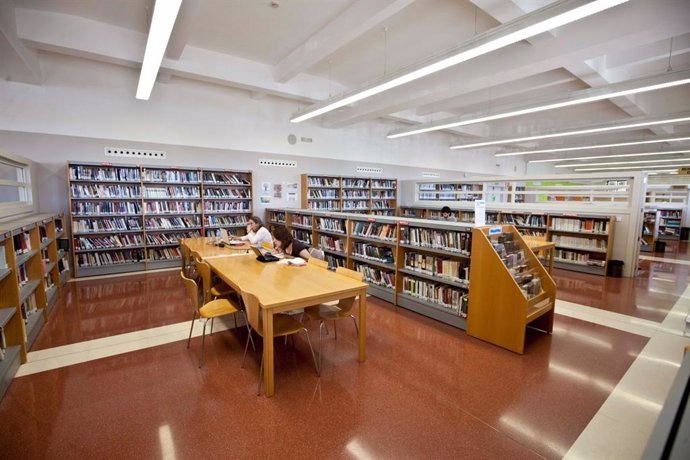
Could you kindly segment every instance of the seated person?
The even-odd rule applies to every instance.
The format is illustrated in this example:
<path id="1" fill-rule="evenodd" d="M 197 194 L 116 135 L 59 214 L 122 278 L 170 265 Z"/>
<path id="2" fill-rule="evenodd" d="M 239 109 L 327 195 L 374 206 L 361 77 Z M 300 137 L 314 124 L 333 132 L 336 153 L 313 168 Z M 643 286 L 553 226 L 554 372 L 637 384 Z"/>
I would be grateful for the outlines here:
<path id="1" fill-rule="evenodd" d="M 458 221 L 457 220 L 452 214 L 450 207 L 446 206 L 444 206 L 441 210 L 441 215 L 440 220 L 454 222 Z"/>
<path id="2" fill-rule="evenodd" d="M 233 236 L 233 239 L 237 239 L 245 241 L 249 241 L 250 244 L 255 245 L 261 248 L 265 246 L 269 248 L 273 247 L 273 239 L 270 232 L 268 230 L 263 224 L 262 220 L 257 216 L 252 216 L 249 220 L 247 227 L 247 235 L 238 238 Z"/>
<path id="3" fill-rule="evenodd" d="M 307 245 L 301 241 L 294 238 L 290 232 L 285 226 L 280 225 L 273 228 L 273 245 L 276 250 L 286 255 L 286 257 L 300 257 L 306 261 L 310 258 L 310 256 Z"/>

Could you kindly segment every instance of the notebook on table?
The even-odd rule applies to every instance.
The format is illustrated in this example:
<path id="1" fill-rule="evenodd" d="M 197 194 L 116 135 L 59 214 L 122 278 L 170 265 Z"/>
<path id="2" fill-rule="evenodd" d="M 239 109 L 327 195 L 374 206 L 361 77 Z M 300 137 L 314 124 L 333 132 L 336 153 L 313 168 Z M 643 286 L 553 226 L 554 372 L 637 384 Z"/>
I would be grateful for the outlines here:
<path id="1" fill-rule="evenodd" d="M 273 262 L 278 261 L 281 259 L 274 255 L 269 252 L 262 253 L 257 247 L 252 246 L 251 248 L 256 255 L 257 255 L 256 260 L 257 260 L 261 262 Z"/>

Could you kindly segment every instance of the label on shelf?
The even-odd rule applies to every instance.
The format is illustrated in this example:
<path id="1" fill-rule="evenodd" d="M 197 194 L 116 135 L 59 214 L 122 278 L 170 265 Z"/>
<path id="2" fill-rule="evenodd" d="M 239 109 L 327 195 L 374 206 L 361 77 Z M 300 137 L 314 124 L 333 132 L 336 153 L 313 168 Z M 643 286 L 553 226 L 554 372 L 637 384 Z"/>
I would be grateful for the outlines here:
<path id="1" fill-rule="evenodd" d="M 497 227 L 491 227 L 488 234 L 491 235 L 499 234 L 502 232 L 502 228 L 499 226 Z"/>

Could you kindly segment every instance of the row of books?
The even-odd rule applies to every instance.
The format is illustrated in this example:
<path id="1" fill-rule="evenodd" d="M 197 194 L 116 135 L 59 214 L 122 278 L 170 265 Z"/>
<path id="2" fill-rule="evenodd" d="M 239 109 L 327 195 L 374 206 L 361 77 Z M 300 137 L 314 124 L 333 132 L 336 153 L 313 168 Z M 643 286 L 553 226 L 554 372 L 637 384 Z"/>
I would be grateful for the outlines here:
<path id="1" fill-rule="evenodd" d="M 554 260 L 564 262 L 574 263 L 593 266 L 604 267 L 605 265 L 605 260 L 592 256 L 588 253 L 576 252 L 556 248 L 554 255 Z"/>
<path id="2" fill-rule="evenodd" d="M 327 201 L 312 201 L 308 202 L 309 209 L 322 210 L 329 210 L 338 211 L 340 208 L 340 201 L 338 200 L 333 201 L 329 200 Z"/>
<path id="3" fill-rule="evenodd" d="M 396 189 L 397 187 L 397 182 L 394 180 L 382 180 L 372 179 L 371 182 L 371 188 L 388 189 Z"/>
<path id="4" fill-rule="evenodd" d="M 19 255 L 30 252 L 32 248 L 31 240 L 29 231 L 25 231 L 17 234 L 13 236 L 13 240 L 15 252 L 16 255 Z"/>
<path id="5" fill-rule="evenodd" d="M 220 172 L 204 172 L 203 177 L 204 183 L 224 184 L 235 185 L 250 185 L 250 181 L 246 178 L 239 175 L 235 174 Z"/>
<path id="6" fill-rule="evenodd" d="M 395 273 L 379 269 L 365 264 L 355 263 L 355 270 L 362 273 L 365 282 L 376 285 L 392 289 L 395 289 Z"/>
<path id="7" fill-rule="evenodd" d="M 245 226 L 248 222 L 248 217 L 245 215 L 229 216 L 225 216 L 206 215 L 204 218 L 204 226 Z"/>
<path id="8" fill-rule="evenodd" d="M 395 209 L 392 208 L 388 209 L 374 209 L 369 212 L 374 215 L 385 216 L 394 216 L 394 210 Z"/>
<path id="9" fill-rule="evenodd" d="M 291 232 L 294 238 L 295 238 L 311 246 L 312 244 L 312 239 L 311 232 L 303 230 L 297 229 L 292 229 Z"/>
<path id="10" fill-rule="evenodd" d="M 317 225 L 317 230 L 322 230 L 341 233 L 345 233 L 345 220 L 341 219 L 333 218 L 318 218 Z"/>
<path id="11" fill-rule="evenodd" d="M 532 215 L 510 214 L 502 214 L 503 222 L 507 224 L 511 224 L 519 226 L 542 227 L 546 227 L 547 223 L 546 224 L 547 217 L 543 215 Z"/>
<path id="12" fill-rule="evenodd" d="M 74 198 L 130 198 L 137 199 L 141 198 L 141 188 L 137 185 L 117 185 L 95 184 L 76 184 L 72 183 L 70 187 L 71 191 L 71 196 Z"/>
<path id="13" fill-rule="evenodd" d="M 354 242 L 352 250 L 353 255 L 385 263 L 394 264 L 394 255 L 392 249 L 389 247 L 383 247 L 361 242 Z"/>
<path id="14" fill-rule="evenodd" d="M 147 249 L 148 260 L 154 260 L 152 261 L 162 260 L 166 260 L 181 259 L 181 253 L 179 247 L 169 247 L 167 248 L 163 248 Z"/>
<path id="15" fill-rule="evenodd" d="M 21 311 L 22 317 L 26 323 L 29 317 L 34 314 L 38 312 L 38 307 L 36 299 L 34 294 L 31 294 L 21 305 Z"/>
<path id="16" fill-rule="evenodd" d="M 249 189 L 236 189 L 220 188 L 216 188 L 204 187 L 204 199 L 251 199 L 251 193 Z"/>
<path id="17" fill-rule="evenodd" d="M 131 218 L 126 219 L 117 217 L 113 217 L 105 219 L 79 219 L 73 221 L 73 229 L 75 233 L 101 232 L 106 231 L 118 231 L 141 230 L 141 224 L 139 219 Z"/>
<path id="18" fill-rule="evenodd" d="M 319 238 L 319 246 L 322 248 L 329 249 L 333 251 L 345 252 L 346 248 L 345 249 L 345 244 L 342 239 L 326 235 L 321 235 Z"/>
<path id="19" fill-rule="evenodd" d="M 682 211 L 680 210 L 660 210 L 660 217 L 665 218 L 681 219 L 682 217 Z"/>
<path id="20" fill-rule="evenodd" d="M 78 201 L 72 203 L 72 214 L 75 215 L 87 215 L 85 216 L 104 214 L 140 214 L 142 209 L 140 203 L 135 201 L 126 201 L 121 202 L 117 201 L 112 201 L 100 202 L 96 201 L 88 202 Z"/>
<path id="21" fill-rule="evenodd" d="M 93 250 L 102 249 L 121 248 L 135 246 L 143 246 L 143 242 L 141 234 L 118 234 L 99 237 L 78 237 L 74 238 L 76 250 Z"/>
<path id="22" fill-rule="evenodd" d="M 114 251 L 98 253 L 99 252 L 75 254 L 77 262 L 79 267 L 94 267 L 114 265 L 129 263 L 136 263 L 144 260 L 143 250 L 137 249 L 132 250 Z"/>
<path id="23" fill-rule="evenodd" d="M 552 217 L 551 222 L 551 230 L 561 231 L 584 232 L 605 234 L 608 233 L 608 228 L 609 222 L 607 218 L 603 219 L 577 219 L 557 217 Z"/>
<path id="24" fill-rule="evenodd" d="M 27 269 L 25 264 L 23 264 L 17 267 L 17 273 L 18 283 L 21 288 L 29 282 L 29 277 Z"/>
<path id="25" fill-rule="evenodd" d="M 449 279 L 458 282 L 468 284 L 469 280 L 470 266 L 458 260 L 451 259 L 419 253 L 411 252 L 405 253 L 405 268 L 425 274 Z"/>
<path id="26" fill-rule="evenodd" d="M 394 194 L 386 191 L 374 191 L 376 190 L 372 191 L 371 197 L 374 199 L 386 199 L 393 200 L 396 198 Z"/>
<path id="27" fill-rule="evenodd" d="M 343 198 L 359 198 L 368 199 L 369 197 L 369 192 L 367 191 L 355 190 L 343 190 L 343 195 L 342 193 Z"/>
<path id="28" fill-rule="evenodd" d="M 508 232 L 490 236 L 490 241 L 499 256 L 520 289 L 525 298 L 529 299 L 541 293 L 541 280 L 537 273 L 532 269 L 526 261 L 524 252 L 514 239 L 514 235 Z"/>
<path id="29" fill-rule="evenodd" d="M 199 202 L 187 201 L 148 201 L 146 204 L 146 213 L 149 214 L 174 213 L 194 213 L 199 212 L 200 208 Z"/>
<path id="30" fill-rule="evenodd" d="M 191 183 L 199 183 L 199 173 L 196 171 L 164 170 L 152 169 L 144 169 L 143 176 L 143 181 L 158 182 L 168 182 Z"/>
<path id="31" fill-rule="evenodd" d="M 251 212 L 251 203 L 248 201 L 234 201 L 230 202 L 226 201 L 204 201 L 204 211 L 209 213 L 214 212 L 223 212 L 236 213 L 243 212 L 247 213 Z"/>
<path id="32" fill-rule="evenodd" d="M 312 217 L 307 215 L 296 214 L 292 214 L 292 224 L 302 225 L 304 226 L 311 227 L 312 225 Z"/>
<path id="33" fill-rule="evenodd" d="M 192 228 L 201 226 L 198 217 L 199 216 L 187 216 L 183 217 L 167 217 L 147 218 L 145 221 L 146 229 L 163 229 L 186 228 Z"/>
<path id="34" fill-rule="evenodd" d="M 5 245 L 0 242 L 0 269 L 7 269 L 8 267 L 6 252 Z"/>
<path id="35" fill-rule="evenodd" d="M 70 180 L 85 180 L 120 181 L 139 181 L 140 177 L 139 168 L 115 167 L 106 167 L 78 166 L 73 165 L 69 167 Z"/>
<path id="36" fill-rule="evenodd" d="M 200 190 L 198 187 L 180 186 L 170 186 L 166 187 L 145 187 L 145 198 L 200 198 Z"/>
<path id="37" fill-rule="evenodd" d="M 469 256 L 471 251 L 472 241 L 471 232 L 446 231 L 422 228 L 405 226 L 401 228 L 401 239 L 404 244 L 415 245 L 428 248 L 444 250 L 458 253 Z"/>
<path id="38" fill-rule="evenodd" d="M 365 210 L 369 209 L 369 201 L 343 201 L 342 209 L 345 211 L 354 209 L 358 209 Z"/>
<path id="39" fill-rule="evenodd" d="M 567 236 L 557 235 L 552 235 L 552 241 L 558 246 L 564 246 L 572 248 L 582 249 L 584 250 L 607 251 L 607 241 L 602 239 L 587 238 Z"/>
<path id="40" fill-rule="evenodd" d="M 371 222 L 353 222 L 353 226 L 352 231 L 353 235 L 381 239 L 387 241 L 396 241 L 396 224 L 387 224 Z"/>
<path id="41" fill-rule="evenodd" d="M 173 244 L 177 244 L 180 239 L 189 238 L 198 238 L 201 234 L 197 231 L 188 231 L 184 232 L 164 233 L 146 233 L 146 242 L 147 246 L 156 246 Z"/>
<path id="42" fill-rule="evenodd" d="M 461 316 L 466 317 L 467 313 L 467 297 L 464 292 L 456 288 L 441 284 L 437 284 L 429 281 L 403 276 L 403 293 L 413 296 L 432 303 L 449 310 Z"/>
<path id="43" fill-rule="evenodd" d="M 268 212 L 269 216 L 268 220 L 280 223 L 285 223 L 286 221 L 286 216 L 285 212 Z"/>
<path id="44" fill-rule="evenodd" d="M 325 189 L 313 189 L 309 191 L 309 199 L 338 199 L 339 195 L 337 190 Z"/>
<path id="45" fill-rule="evenodd" d="M 325 260 L 327 261 L 329 269 L 335 270 L 338 267 L 345 267 L 346 263 L 346 259 L 344 257 L 340 257 L 330 254 L 325 254 Z"/>
<path id="46" fill-rule="evenodd" d="M 308 177 L 308 186 L 325 187 L 340 187 L 340 182 L 339 178 L 335 178 L 313 177 Z"/>

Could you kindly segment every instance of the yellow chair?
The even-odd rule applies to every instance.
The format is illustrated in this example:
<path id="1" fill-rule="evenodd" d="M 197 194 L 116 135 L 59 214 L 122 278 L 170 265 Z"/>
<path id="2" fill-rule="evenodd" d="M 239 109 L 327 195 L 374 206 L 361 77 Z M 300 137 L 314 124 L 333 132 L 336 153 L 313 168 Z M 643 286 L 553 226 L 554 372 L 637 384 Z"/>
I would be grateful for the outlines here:
<path id="1" fill-rule="evenodd" d="M 207 302 L 200 307 L 198 285 L 194 280 L 185 276 L 181 271 L 181 277 L 189 299 L 192 304 L 194 312 L 187 344 L 189 349 L 194 325 L 198 314 L 198 316 L 205 319 L 202 334 L 202 344 L 199 361 L 199 367 L 202 367 L 204 359 L 205 331 L 208 320 L 217 317 L 236 313 L 240 311 L 238 303 L 229 299 L 217 299 Z"/>
<path id="2" fill-rule="evenodd" d="M 213 284 L 213 278 L 210 266 L 201 258 L 199 254 L 195 252 L 194 254 L 195 264 L 202 280 L 202 284 L 204 295 L 204 301 L 207 302 L 219 297 L 223 297 L 233 295 L 237 295 L 236 291 L 235 291 L 223 281 Z"/>
<path id="3" fill-rule="evenodd" d="M 309 333 L 305 326 L 297 320 L 288 314 L 273 314 L 273 336 L 278 337 L 296 334 L 302 331 L 305 332 L 318 377 L 320 374 L 313 348 L 310 340 Z M 260 304 L 258 299 L 254 294 L 244 291 L 241 294 L 246 310 L 249 324 L 252 330 L 256 331 L 265 340 L 272 340 L 272 338 L 264 338 L 264 332 L 263 325 L 260 314 Z M 260 395 L 263 375 L 263 367 L 264 363 L 262 354 L 257 395 Z M 248 349 L 250 333 L 246 344 L 241 367 L 244 367 L 244 362 Z"/>
<path id="4" fill-rule="evenodd" d="M 186 277 L 194 278 L 198 275 L 195 271 L 192 264 L 192 256 L 191 251 L 188 246 L 184 244 L 184 239 L 180 239 L 179 242 L 180 246 L 182 270 Z"/>
<path id="5" fill-rule="evenodd" d="M 328 264 L 325 260 L 321 260 L 314 257 L 310 257 L 308 260 L 308 264 L 310 264 L 319 267 L 319 268 L 328 269 Z"/>
<path id="6" fill-rule="evenodd" d="M 305 314 L 311 319 L 319 321 L 319 369 L 321 368 L 322 358 L 321 344 L 322 338 L 322 332 L 325 325 L 325 321 L 334 320 L 334 327 L 335 337 L 337 340 L 337 334 L 336 321 L 341 319 L 352 318 L 358 336 L 358 327 L 356 319 L 351 313 L 352 308 L 357 297 L 352 297 L 340 300 L 334 305 L 329 303 L 305 308 Z M 362 281 L 363 277 L 363 273 L 342 267 L 336 267 L 336 275 L 346 276 L 350 278 Z"/>

